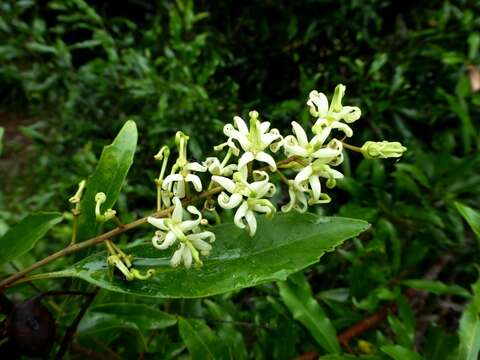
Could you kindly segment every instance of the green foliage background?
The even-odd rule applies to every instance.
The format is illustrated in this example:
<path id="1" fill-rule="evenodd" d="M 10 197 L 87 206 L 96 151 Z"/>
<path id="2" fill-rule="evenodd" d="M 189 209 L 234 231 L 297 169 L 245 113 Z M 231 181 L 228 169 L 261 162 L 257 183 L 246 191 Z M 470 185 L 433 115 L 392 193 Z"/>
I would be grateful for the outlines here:
<path id="1" fill-rule="evenodd" d="M 152 156 L 179 128 L 192 135 L 191 150 L 196 159 L 212 154 L 212 146 L 220 142 L 223 124 L 254 109 L 277 127 L 288 131 L 292 120 L 310 124 L 305 102 L 310 89 L 331 93 L 338 82 L 347 85 L 347 102 L 362 108 L 363 116 L 355 125 L 356 132 L 350 143 L 359 145 L 366 140 L 398 140 L 409 148 L 402 161 L 368 161 L 351 154 L 341 168 L 347 176 L 333 193 L 333 203 L 315 210 L 320 213 L 365 219 L 372 224 L 371 230 L 322 258 L 322 262 L 277 287 L 275 283 L 201 300 L 154 301 L 104 293 L 97 303 L 122 302 L 139 307 L 138 316 L 159 309 L 183 316 L 178 329 L 164 319 L 157 324 L 125 316 L 120 324 L 113 317 L 95 315 L 107 310 L 93 308 L 80 327 L 79 341 L 87 347 L 100 348 L 91 338 L 100 338 L 124 358 L 149 357 L 175 358 L 190 353 L 193 358 L 209 358 L 203 346 L 231 358 L 288 359 L 312 351 L 322 356 L 340 351 L 338 344 L 325 346 L 324 341 L 392 302 L 397 303 L 398 313 L 390 313 L 386 322 L 350 341 L 350 352 L 372 358 L 411 358 L 440 359 L 455 358 L 456 344 L 461 343 L 458 357 L 471 356 L 480 344 L 465 344 L 463 334 L 478 333 L 478 282 L 472 296 L 469 285 L 476 282 L 479 242 L 455 207 L 455 201 L 480 210 L 479 93 L 472 91 L 471 80 L 480 69 L 480 4 L 476 1 L 388 1 L 382 0 L 320 1 L 151 1 L 97 2 L 80 0 L 34 1 L 5 1 L 0 4 L 0 124 L 4 129 L 0 166 L 0 235 L 31 210 L 70 210 L 67 201 L 79 180 L 92 173 L 102 147 L 110 142 L 128 118 L 136 121 L 140 135 L 135 160 L 117 207 L 124 223 L 151 211 L 155 204 L 153 180 L 159 169 Z M 57 228 L 31 252 L 15 261 L 20 268 L 66 244 L 70 230 L 66 225 Z M 412 286 L 430 293 L 420 305 L 403 295 Z M 450 260 L 435 278 L 428 278 L 429 270 L 448 254 Z M 57 319 L 63 325 L 74 316 L 74 310 Z M 109 327 L 125 329 L 117 336 L 107 335 Z M 63 269 L 69 260 L 52 264 L 52 270 Z M 31 288 L 19 288 L 21 297 L 30 295 Z M 457 335 L 461 314 L 467 302 L 466 312 Z M 200 334 L 206 341 L 199 343 L 191 334 Z M 342 359 L 341 355 L 330 355 L 324 359 Z M 13 271 L 5 264 L 3 273 Z"/>

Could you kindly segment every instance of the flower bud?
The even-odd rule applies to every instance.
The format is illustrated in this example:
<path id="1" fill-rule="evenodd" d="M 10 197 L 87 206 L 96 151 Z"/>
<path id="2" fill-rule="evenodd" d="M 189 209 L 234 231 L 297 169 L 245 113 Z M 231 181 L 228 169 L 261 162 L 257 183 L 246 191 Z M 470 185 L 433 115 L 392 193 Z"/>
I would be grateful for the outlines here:
<path id="1" fill-rule="evenodd" d="M 168 146 L 164 145 L 154 157 L 155 160 L 161 160 L 165 157 L 168 158 L 170 154 L 170 150 L 169 150 Z"/>
<path id="2" fill-rule="evenodd" d="M 371 159 L 386 158 L 392 158 L 401 157 L 403 153 L 408 149 L 403 146 L 398 142 L 391 142 L 385 141 L 379 142 L 367 141 L 361 148 L 361 152 L 365 158 Z"/>
<path id="3" fill-rule="evenodd" d="M 74 196 L 72 196 L 69 200 L 70 203 L 75 204 L 79 203 L 81 200 L 82 195 L 86 185 L 86 181 L 84 180 L 83 180 L 79 183 L 78 188 L 78 189 Z"/>

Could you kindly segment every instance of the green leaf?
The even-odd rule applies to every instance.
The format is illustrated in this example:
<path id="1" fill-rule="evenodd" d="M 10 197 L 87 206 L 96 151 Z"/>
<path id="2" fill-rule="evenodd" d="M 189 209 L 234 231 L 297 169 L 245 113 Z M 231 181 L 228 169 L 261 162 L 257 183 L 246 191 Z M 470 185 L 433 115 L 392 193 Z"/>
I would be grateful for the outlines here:
<path id="1" fill-rule="evenodd" d="M 228 359 L 228 350 L 224 343 L 219 339 L 209 327 L 199 320 L 179 318 L 179 326 L 180 334 L 186 345 L 190 353 L 193 360 L 197 360 L 210 359 L 214 360 L 219 359 Z"/>
<path id="2" fill-rule="evenodd" d="M 147 330 L 162 329 L 174 325 L 177 321 L 176 317 L 161 311 L 151 306 L 142 304 L 128 303 L 106 303 L 104 304 L 98 305 L 91 308 L 90 313 L 99 314 L 105 317 L 112 317 L 118 320 L 118 322 L 127 322 L 136 324 L 140 329 Z"/>
<path id="3" fill-rule="evenodd" d="M 455 205 L 457 209 L 467 222 L 479 239 L 480 241 L 480 212 L 477 211 L 459 202 L 455 202 Z"/>
<path id="4" fill-rule="evenodd" d="M 229 350 L 229 357 L 232 359 L 237 359 L 239 360 L 248 358 L 247 348 L 246 348 L 244 339 L 242 334 L 235 325 L 233 317 L 219 304 L 209 299 L 205 299 L 204 303 L 209 311 L 210 315 L 216 320 L 220 322 L 216 327 L 216 332 L 219 337 L 227 346 Z"/>
<path id="5" fill-rule="evenodd" d="M 417 289 L 426 291 L 434 294 L 441 295 L 456 295 L 461 296 L 466 298 L 470 298 L 470 293 L 464 288 L 460 286 L 456 285 L 449 285 L 444 283 L 440 281 L 429 280 L 417 279 L 408 279 L 403 281 L 402 280 L 402 284 L 409 287 Z"/>
<path id="6" fill-rule="evenodd" d="M 474 32 L 469 35 L 469 36 L 467 40 L 469 47 L 468 56 L 469 60 L 474 60 L 478 54 L 478 50 L 480 46 L 480 35 L 478 32 Z"/>
<path id="7" fill-rule="evenodd" d="M 137 130 L 135 122 L 131 121 L 127 121 L 111 145 L 104 147 L 100 159 L 94 172 L 88 180 L 86 190 L 80 205 L 79 229 L 77 238 L 80 240 L 85 240 L 95 236 L 98 232 L 101 225 L 96 221 L 95 212 L 95 195 L 99 192 L 104 192 L 106 195 L 106 201 L 101 208 L 102 212 L 109 208 L 113 207 L 117 199 L 129 169 L 132 164 L 137 142 Z"/>
<path id="8" fill-rule="evenodd" d="M 48 230 L 61 221 L 63 218 L 60 213 L 50 212 L 41 212 L 39 213 L 31 214 L 27 216 L 0 238 L 0 248 L 2 249 L 0 253 L 0 264 L 7 262 L 29 251 L 35 244 L 39 240 L 46 234 Z"/>
<path id="9" fill-rule="evenodd" d="M 281 298 L 292 313 L 294 318 L 302 323 L 309 331 L 322 348 L 331 353 L 340 353 L 340 347 L 336 337 L 336 332 L 330 320 L 326 315 L 323 310 L 313 296 L 308 282 L 302 274 L 297 274 L 287 281 L 278 283 Z"/>
<path id="10" fill-rule="evenodd" d="M 458 359 L 467 360 L 477 360 L 480 349 L 480 278 L 476 283 L 472 285 L 474 295 L 471 302 L 466 307 L 460 319 L 459 330 L 458 332 L 460 341 Z"/>
<path id="11" fill-rule="evenodd" d="M 154 307 L 142 304 L 128 303 L 104 303 L 91 308 L 79 325 L 78 333 L 78 337 L 87 342 L 93 337 L 101 339 L 104 344 L 109 344 L 123 334 L 127 333 L 129 337 L 134 337 L 141 349 L 146 349 L 147 343 L 144 334 L 148 331 L 165 328 L 174 325 L 177 321 L 176 317 L 165 313 L 159 310 Z"/>
<path id="12" fill-rule="evenodd" d="M 386 353 L 388 355 L 395 360 L 423 360 L 423 357 L 421 356 L 417 353 L 413 351 L 399 345 L 385 345 L 380 348 L 382 352 Z"/>
<path id="13" fill-rule="evenodd" d="M 173 268 L 168 264 L 174 249 L 163 251 L 156 250 L 150 243 L 135 245 L 125 251 L 134 256 L 134 267 L 142 271 L 152 268 L 156 270 L 156 275 L 145 281 L 126 281 L 119 278 L 110 278 L 106 262 L 106 254 L 102 252 L 91 255 L 65 270 L 50 274 L 53 277 L 77 277 L 109 290 L 138 295 L 157 297 L 186 298 L 203 297 L 274 281 L 285 280 L 287 276 L 317 262 L 326 251 L 330 251 L 347 239 L 356 236 L 369 227 L 369 223 L 359 220 L 335 217 L 319 217 L 312 214 L 289 213 L 276 215 L 272 220 L 260 217 L 256 235 L 252 238 L 243 230 L 231 224 L 221 225 L 210 229 L 217 235 L 211 255 L 205 258 L 203 267 L 196 269 Z"/>

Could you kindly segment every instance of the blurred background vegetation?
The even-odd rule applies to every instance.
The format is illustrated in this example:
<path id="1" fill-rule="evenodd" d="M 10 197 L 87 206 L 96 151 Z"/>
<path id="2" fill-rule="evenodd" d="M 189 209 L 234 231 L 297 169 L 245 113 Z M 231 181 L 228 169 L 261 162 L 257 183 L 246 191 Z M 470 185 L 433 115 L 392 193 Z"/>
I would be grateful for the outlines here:
<path id="1" fill-rule="evenodd" d="M 454 206 L 455 201 L 480 209 L 479 111 L 480 107 L 480 3 L 474 0 L 424 1 L 359 0 L 253 1 L 154 1 L 14 0 L 0 2 L 0 125 L 4 130 L 0 167 L 0 235 L 31 210 L 70 210 L 66 199 L 74 193 L 78 181 L 90 175 L 103 146 L 109 143 L 127 119 L 136 120 L 140 135 L 136 160 L 117 208 L 125 221 L 150 212 L 156 203 L 153 182 L 159 168 L 152 156 L 180 128 L 191 135 L 191 152 L 197 160 L 213 153 L 212 146 L 221 142 L 223 124 L 254 109 L 280 129 L 289 132 L 291 121 L 311 123 L 304 101 L 312 88 L 331 94 L 338 82 L 347 85 L 346 103 L 361 107 L 363 116 L 355 125 L 356 132 L 350 143 L 360 145 L 367 140 L 399 140 L 409 148 L 401 161 L 368 161 L 351 154 L 342 165 L 346 177 L 332 193 L 333 203 L 314 210 L 320 213 L 366 219 L 373 225 L 370 231 L 323 258 L 319 263 L 288 282 L 302 297 L 296 306 L 288 302 L 287 293 L 270 284 L 204 300 L 153 301 L 113 295 L 116 300 L 146 305 L 198 319 L 199 333 L 220 337 L 235 358 L 311 359 L 327 354 L 318 341 L 318 328 L 294 319 L 295 307 L 313 302 L 317 317 L 331 320 L 338 334 L 371 315 L 383 312 L 382 320 L 351 338 L 345 351 L 373 358 L 415 359 L 414 349 L 426 359 L 448 359 L 459 340 L 457 333 L 459 320 L 477 276 L 479 242 Z M 87 317 L 78 336 L 80 343 L 105 354 L 105 347 L 125 358 L 174 358 L 191 353 L 194 358 L 202 358 L 177 329 L 154 330 L 135 321 L 103 324 L 94 316 Z M 66 224 L 37 246 L 34 252 L 16 261 L 20 268 L 67 243 L 69 228 Z M 105 337 L 108 326 L 124 329 Z M 66 324 L 74 314 L 66 313 L 58 321 Z M 32 289 L 23 287 L 16 296 L 27 296 Z M 109 301 L 109 293 L 97 301 Z"/>

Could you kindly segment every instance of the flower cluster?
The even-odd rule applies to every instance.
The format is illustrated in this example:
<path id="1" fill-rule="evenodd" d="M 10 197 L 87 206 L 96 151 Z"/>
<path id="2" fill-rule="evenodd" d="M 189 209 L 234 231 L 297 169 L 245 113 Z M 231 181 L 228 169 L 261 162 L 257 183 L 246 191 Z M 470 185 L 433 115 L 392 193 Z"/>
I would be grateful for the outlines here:
<path id="1" fill-rule="evenodd" d="M 345 143 L 344 139 L 354 135 L 350 125 L 361 117 L 361 109 L 353 106 L 343 106 L 342 102 L 346 87 L 338 84 L 330 103 L 324 93 L 312 91 L 306 104 L 315 120 L 307 131 L 299 122 L 292 121 L 292 133 L 284 136 L 267 121 L 261 121 L 257 111 L 250 111 L 248 123 L 238 115 L 233 118 L 233 123 L 224 125 L 223 131 L 227 140 L 215 147 L 216 151 L 227 151 L 221 161 L 219 157 L 208 157 L 202 162 L 189 162 L 187 156 L 189 137 L 180 131 L 174 136 L 179 156 L 166 176 L 167 163 L 170 155 L 170 149 L 164 145 L 154 159 L 163 161 L 159 177 L 155 181 L 157 188 L 157 210 L 162 217 L 149 216 L 147 222 L 158 228 L 152 239 L 153 246 L 161 251 L 175 246 L 170 262 L 173 267 L 183 264 L 186 268 L 203 265 L 200 256 L 207 256 L 213 248 L 211 244 L 215 239 L 215 234 L 207 229 L 208 224 L 201 211 L 216 212 L 216 203 L 220 208 L 235 211 L 234 224 L 254 236 L 257 230 L 257 214 L 273 216 L 277 209 L 272 199 L 278 188 L 283 188 L 279 181 L 284 183 L 283 187 L 288 188 L 289 200 L 280 208 L 284 213 L 293 210 L 304 212 L 312 205 L 330 202 L 332 198 L 324 192 L 325 187 L 334 188 L 337 180 L 343 178 L 343 174 L 334 168 L 343 163 L 343 150 L 352 150 L 362 154 L 367 158 L 399 157 L 407 149 L 397 142 L 367 142 L 361 148 Z M 191 204 L 184 209 L 184 203 L 191 203 L 205 188 L 207 192 L 201 198 L 206 198 L 202 211 Z M 202 178 L 208 180 L 208 187 L 203 186 Z M 102 220 L 112 215 L 108 212 Z M 271 180 L 273 174 L 277 180 Z"/>

